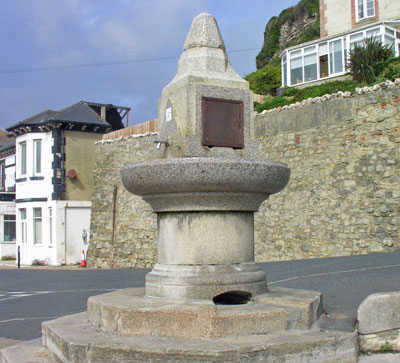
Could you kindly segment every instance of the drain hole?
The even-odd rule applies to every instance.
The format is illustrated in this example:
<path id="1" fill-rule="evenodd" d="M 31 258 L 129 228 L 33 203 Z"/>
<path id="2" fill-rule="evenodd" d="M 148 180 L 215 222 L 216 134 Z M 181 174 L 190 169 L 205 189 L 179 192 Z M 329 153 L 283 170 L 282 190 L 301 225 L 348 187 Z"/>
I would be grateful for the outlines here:
<path id="1" fill-rule="evenodd" d="M 213 302 L 217 305 L 237 305 L 246 304 L 251 301 L 252 301 L 252 294 L 248 292 L 242 291 L 229 291 L 218 295 L 213 298 Z"/>

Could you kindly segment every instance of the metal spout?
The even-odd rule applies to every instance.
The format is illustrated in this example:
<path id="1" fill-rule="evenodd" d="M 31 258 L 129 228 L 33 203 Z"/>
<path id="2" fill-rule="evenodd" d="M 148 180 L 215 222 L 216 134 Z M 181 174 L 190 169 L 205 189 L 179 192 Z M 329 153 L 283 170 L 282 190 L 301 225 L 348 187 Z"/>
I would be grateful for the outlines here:
<path id="1" fill-rule="evenodd" d="M 168 140 L 164 139 L 156 138 L 152 140 L 152 142 L 157 144 L 156 147 L 157 150 L 159 150 L 161 146 L 161 144 L 164 144 L 166 148 L 167 146 L 168 148 L 169 144 Z"/>

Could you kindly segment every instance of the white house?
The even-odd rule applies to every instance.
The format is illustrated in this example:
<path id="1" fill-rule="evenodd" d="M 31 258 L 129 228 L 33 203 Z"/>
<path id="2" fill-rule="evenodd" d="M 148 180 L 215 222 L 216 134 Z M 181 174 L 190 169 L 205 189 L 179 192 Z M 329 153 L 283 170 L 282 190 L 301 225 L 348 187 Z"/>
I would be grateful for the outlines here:
<path id="1" fill-rule="evenodd" d="M 281 54 L 282 78 L 282 86 L 287 87 L 317 84 L 333 78 L 345 76 L 349 52 L 356 45 L 362 44 L 367 37 L 375 37 L 394 49 L 396 56 L 400 56 L 400 0 L 320 0 L 320 31 L 322 38 L 285 49 Z"/>
<path id="2" fill-rule="evenodd" d="M 93 185 L 94 144 L 104 133 L 124 127 L 122 121 L 131 109 L 125 107 L 93 103 L 81 101 L 60 111 L 46 110 L 8 128 L 9 134 L 15 136 L 16 148 L 16 240 L 21 252 L 21 263 L 30 264 L 35 261 L 52 265 L 73 264 L 81 262 L 82 250 L 86 252 L 90 234 L 90 214 Z"/>
<path id="3" fill-rule="evenodd" d="M 3 131 L 0 131 L 0 258 L 7 257 L 16 257 L 16 227 L 15 204 L 15 141 L 13 138 L 9 139 Z"/>

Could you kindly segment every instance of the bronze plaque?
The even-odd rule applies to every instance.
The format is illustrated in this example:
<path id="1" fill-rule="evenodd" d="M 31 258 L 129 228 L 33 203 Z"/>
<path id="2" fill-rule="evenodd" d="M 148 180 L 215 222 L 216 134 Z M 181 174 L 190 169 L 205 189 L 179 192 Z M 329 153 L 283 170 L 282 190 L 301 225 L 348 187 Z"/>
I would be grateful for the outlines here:
<path id="1" fill-rule="evenodd" d="M 230 147 L 236 149 L 244 148 L 243 114 L 243 102 L 241 101 L 202 97 L 202 124 L 203 128 L 202 139 L 202 145 L 210 147 Z"/>

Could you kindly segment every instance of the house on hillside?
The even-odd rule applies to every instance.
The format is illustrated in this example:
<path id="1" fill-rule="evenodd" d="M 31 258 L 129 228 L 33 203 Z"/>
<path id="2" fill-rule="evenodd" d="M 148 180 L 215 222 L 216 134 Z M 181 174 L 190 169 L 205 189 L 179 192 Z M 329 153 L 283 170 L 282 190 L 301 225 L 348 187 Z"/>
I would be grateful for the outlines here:
<path id="1" fill-rule="evenodd" d="M 294 86 L 299 87 L 321 83 L 327 80 L 345 76 L 346 68 L 349 52 L 356 45 L 361 45 L 366 38 L 375 37 L 379 39 L 385 44 L 393 47 L 396 56 L 400 56 L 400 0 L 320 0 L 320 33 L 322 38 L 287 48 L 281 53 L 282 79 L 282 87 Z"/>
<path id="2" fill-rule="evenodd" d="M 81 259 L 82 250 L 86 250 L 89 239 L 90 213 L 93 188 L 94 144 L 105 133 L 123 128 L 123 120 L 128 114 L 131 108 L 81 101 L 60 111 L 46 110 L 7 128 L 9 135 L 15 136 L 16 154 L 16 223 L 17 227 L 16 242 L 21 252 L 21 264 L 31 264 L 34 260 L 52 265 L 79 263 Z"/>
<path id="3" fill-rule="evenodd" d="M 15 202 L 15 139 L 7 137 L 5 132 L 0 131 L 0 258 L 7 257 L 16 257 L 16 225 Z"/>

